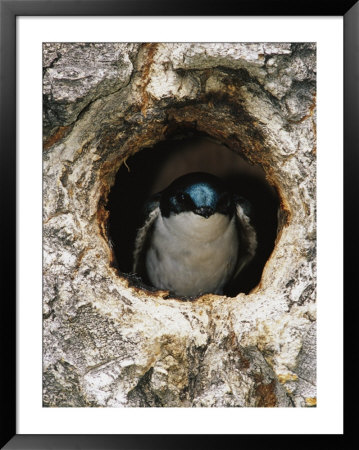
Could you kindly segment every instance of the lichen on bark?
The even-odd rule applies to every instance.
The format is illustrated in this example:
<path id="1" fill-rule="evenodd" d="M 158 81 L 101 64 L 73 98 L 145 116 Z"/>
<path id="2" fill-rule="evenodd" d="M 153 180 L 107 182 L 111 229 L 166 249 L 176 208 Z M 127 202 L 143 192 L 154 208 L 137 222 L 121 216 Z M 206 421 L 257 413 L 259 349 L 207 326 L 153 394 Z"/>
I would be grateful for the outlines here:
<path id="1" fill-rule="evenodd" d="M 253 407 L 314 406 L 316 396 L 315 322 L 316 318 L 316 47 L 310 43 L 242 43 L 66 44 L 46 43 L 43 48 L 44 89 L 43 218 L 43 310 L 44 314 L 43 361 L 44 367 L 43 400 L 45 406 Z M 135 285 L 112 266 L 113 256 L 106 229 L 108 195 L 119 167 L 133 154 L 170 137 L 178 129 L 205 133 L 264 169 L 268 182 L 274 186 L 280 197 L 279 228 L 274 250 L 264 269 L 260 283 L 248 296 L 240 292 L 236 297 L 205 295 L 190 303 L 169 297 L 163 292 L 152 292 Z"/>

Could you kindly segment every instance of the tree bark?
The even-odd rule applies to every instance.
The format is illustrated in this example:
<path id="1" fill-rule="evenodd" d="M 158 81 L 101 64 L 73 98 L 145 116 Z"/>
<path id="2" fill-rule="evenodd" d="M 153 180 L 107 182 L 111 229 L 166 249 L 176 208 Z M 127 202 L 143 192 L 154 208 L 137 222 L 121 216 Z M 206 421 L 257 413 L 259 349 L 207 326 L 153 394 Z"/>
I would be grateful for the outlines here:
<path id="1" fill-rule="evenodd" d="M 43 260 L 44 366 L 43 399 L 44 406 L 121 406 L 250 407 L 316 406 L 316 303 L 316 44 L 305 43 L 171 44 L 44 44 L 44 121 Z M 151 292 L 133 284 L 112 266 L 113 254 L 106 231 L 108 217 L 107 198 L 119 167 L 132 155 L 165 139 L 180 127 L 205 133 L 264 169 L 267 179 L 275 188 L 280 198 L 279 225 L 275 248 L 265 266 L 260 283 L 249 295 L 241 293 L 234 298 L 206 294 L 191 303 L 168 297 L 167 292 Z"/>

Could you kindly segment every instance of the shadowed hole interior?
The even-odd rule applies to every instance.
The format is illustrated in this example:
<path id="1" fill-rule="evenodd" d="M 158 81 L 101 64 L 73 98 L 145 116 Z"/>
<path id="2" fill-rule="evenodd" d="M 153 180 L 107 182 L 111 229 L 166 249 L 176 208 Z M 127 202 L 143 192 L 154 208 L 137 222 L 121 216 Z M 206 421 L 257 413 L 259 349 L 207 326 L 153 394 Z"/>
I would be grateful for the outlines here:
<path id="1" fill-rule="evenodd" d="M 264 172 L 260 167 L 251 165 L 235 153 L 223 145 L 204 136 L 193 136 L 180 139 L 171 139 L 158 143 L 152 148 L 143 149 L 127 160 L 127 167 L 124 163 L 117 173 L 115 182 L 110 192 L 107 205 L 109 212 L 108 232 L 113 245 L 113 250 L 115 258 L 114 264 L 120 274 L 125 276 L 131 272 L 132 264 L 132 253 L 137 230 L 141 223 L 141 208 L 149 196 L 165 188 L 175 179 L 184 174 L 197 171 L 208 172 L 218 176 L 225 180 L 231 189 L 249 200 L 253 207 L 253 215 L 252 222 L 257 231 L 258 245 L 256 256 L 247 268 L 243 270 L 237 280 L 228 285 L 225 294 L 229 296 L 235 296 L 241 292 L 247 293 L 259 283 L 264 266 L 274 247 L 277 230 L 277 213 L 279 206 L 279 200 L 275 190 L 266 180 Z"/>

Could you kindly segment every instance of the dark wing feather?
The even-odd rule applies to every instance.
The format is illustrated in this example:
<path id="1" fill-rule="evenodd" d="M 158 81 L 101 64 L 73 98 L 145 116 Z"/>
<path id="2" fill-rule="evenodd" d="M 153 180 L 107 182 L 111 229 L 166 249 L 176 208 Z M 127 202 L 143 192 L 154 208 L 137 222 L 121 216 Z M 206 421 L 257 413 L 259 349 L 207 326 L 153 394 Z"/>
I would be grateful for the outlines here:
<path id="1" fill-rule="evenodd" d="M 143 276 L 145 276 L 145 263 L 144 259 L 150 236 L 151 236 L 153 226 L 155 221 L 160 213 L 159 204 L 160 196 L 156 194 L 148 200 L 144 206 L 143 217 L 144 215 L 143 225 L 138 229 L 136 237 L 135 242 L 133 253 L 133 272 Z"/>
<path id="2" fill-rule="evenodd" d="M 250 203 L 246 200 L 240 197 L 237 197 L 236 202 L 236 209 L 237 225 L 239 236 L 240 241 L 239 256 L 237 262 L 236 269 L 234 273 L 233 278 L 235 278 L 240 272 L 253 258 L 255 254 L 257 247 L 257 237 L 256 232 L 253 226 L 251 225 L 249 216 L 250 212 Z"/>

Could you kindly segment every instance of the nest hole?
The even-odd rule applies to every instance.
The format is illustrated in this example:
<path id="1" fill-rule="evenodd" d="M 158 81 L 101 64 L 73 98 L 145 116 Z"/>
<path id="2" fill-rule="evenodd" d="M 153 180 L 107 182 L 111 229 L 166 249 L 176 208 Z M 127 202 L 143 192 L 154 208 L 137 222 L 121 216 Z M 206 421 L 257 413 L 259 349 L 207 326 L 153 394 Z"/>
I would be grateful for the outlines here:
<path id="1" fill-rule="evenodd" d="M 114 184 L 109 194 L 107 207 L 109 212 L 108 233 L 112 243 L 114 260 L 113 265 L 117 268 L 119 275 L 129 279 L 132 283 L 153 291 L 153 286 L 144 285 L 132 272 L 132 254 L 138 226 L 141 226 L 141 213 L 143 205 L 149 196 L 164 189 L 176 178 L 187 173 L 200 171 L 211 173 L 223 179 L 233 192 L 238 193 L 250 201 L 253 207 L 252 222 L 257 232 L 258 246 L 255 258 L 225 289 L 224 294 L 233 298 L 240 293 L 247 294 L 259 284 L 264 266 L 274 248 L 278 225 L 277 219 L 280 202 L 275 189 L 266 181 L 264 170 L 257 165 L 251 165 L 235 152 L 205 135 L 193 135 L 179 138 L 174 137 L 158 143 L 154 147 L 143 149 L 132 156 L 118 170 Z"/>

